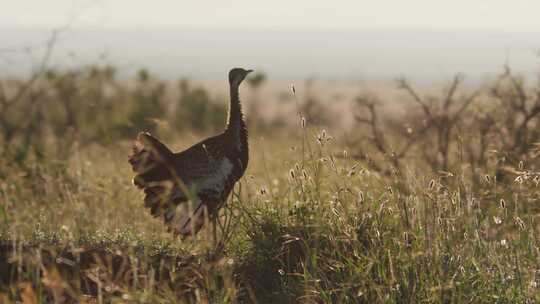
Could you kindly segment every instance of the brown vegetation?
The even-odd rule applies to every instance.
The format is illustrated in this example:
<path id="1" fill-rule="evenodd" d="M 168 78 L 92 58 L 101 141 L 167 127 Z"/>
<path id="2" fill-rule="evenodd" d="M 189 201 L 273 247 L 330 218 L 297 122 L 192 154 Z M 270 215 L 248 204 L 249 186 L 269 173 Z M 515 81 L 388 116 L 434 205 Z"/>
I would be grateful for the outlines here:
<path id="1" fill-rule="evenodd" d="M 360 94 L 356 102 L 355 124 L 345 131 L 334 126 L 339 118 L 326 111 L 330 104 L 314 92 L 292 92 L 284 102 L 296 110 L 278 122 L 251 120 L 251 165 L 219 217 L 217 235 L 222 241 L 216 249 L 207 228 L 198 238 L 181 241 L 170 236 L 161 223 L 145 213 L 139 193 L 132 188 L 126 159 L 132 135 L 145 128 L 177 143 L 178 150 L 195 141 L 190 134 L 209 132 L 225 123 L 225 103 L 205 89 L 185 79 L 176 87 L 143 70 L 131 81 L 117 79 L 115 68 L 106 66 L 66 71 L 45 69 L 29 79 L 4 79 L 0 81 L 0 294 L 0 302 L 48 303 L 53 302 L 235 303 L 239 302 L 268 303 L 519 303 L 540 301 L 538 289 L 540 172 L 540 86 L 530 86 L 508 69 L 486 88 L 463 90 L 463 77 L 457 77 L 438 95 L 423 94 L 404 78 L 397 83 L 404 96 L 394 112 L 384 110 L 389 101 L 380 100 L 374 95 Z"/>

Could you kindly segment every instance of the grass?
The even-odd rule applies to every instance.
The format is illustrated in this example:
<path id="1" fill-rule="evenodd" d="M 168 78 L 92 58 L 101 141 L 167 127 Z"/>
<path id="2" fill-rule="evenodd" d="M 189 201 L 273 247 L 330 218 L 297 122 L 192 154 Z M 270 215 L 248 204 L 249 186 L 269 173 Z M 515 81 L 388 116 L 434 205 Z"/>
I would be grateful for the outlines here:
<path id="1" fill-rule="evenodd" d="M 129 151 L 127 143 L 113 148 L 92 147 L 76 153 L 68 163 L 35 163 L 30 160 L 25 168 L 4 166 L 5 179 L 1 181 L 1 204 L 0 302 L 7 303 L 21 301 L 25 303 L 67 302 L 106 303 L 126 302 L 166 303 L 519 303 L 540 301 L 537 276 L 539 261 L 537 210 L 539 187 L 530 178 L 520 183 L 497 184 L 493 176 L 483 180 L 482 192 L 475 189 L 457 172 L 436 176 L 408 174 L 407 191 L 402 190 L 403 181 L 379 176 L 343 154 L 344 147 L 338 142 L 322 140 L 313 130 L 299 131 L 297 138 L 253 139 L 250 168 L 235 190 L 222 214 L 220 236 L 224 242 L 218 248 L 211 241 L 211 229 L 205 229 L 196 238 L 182 242 L 166 233 L 160 221 L 152 218 L 143 207 L 141 195 L 130 183 L 130 171 L 124 155 Z"/>
<path id="2" fill-rule="evenodd" d="M 131 185 L 132 172 L 127 162 L 131 139 L 141 128 L 157 134 L 178 151 L 203 138 L 190 132 L 207 132 L 221 126 L 225 113 L 222 98 L 183 79 L 177 87 L 142 70 L 132 82 L 117 79 L 114 67 L 97 65 L 73 70 L 40 70 L 29 79 L 0 79 L 0 160 L 0 303 L 531 303 L 540 302 L 539 281 L 540 148 L 540 87 L 529 85 L 507 67 L 486 87 L 469 92 L 461 87 L 462 77 L 458 76 L 438 94 L 423 95 L 404 79 L 397 81 L 403 95 L 384 105 L 376 95 L 325 97 L 331 90 L 313 91 L 309 81 L 301 94 L 282 93 L 259 104 L 257 84 L 246 87 L 244 104 L 251 113 L 264 109 L 264 116 L 250 115 L 250 166 L 220 213 L 217 232 L 207 226 L 196 237 L 182 241 L 167 233 L 162 221 L 152 218 L 143 205 L 142 193 Z"/>

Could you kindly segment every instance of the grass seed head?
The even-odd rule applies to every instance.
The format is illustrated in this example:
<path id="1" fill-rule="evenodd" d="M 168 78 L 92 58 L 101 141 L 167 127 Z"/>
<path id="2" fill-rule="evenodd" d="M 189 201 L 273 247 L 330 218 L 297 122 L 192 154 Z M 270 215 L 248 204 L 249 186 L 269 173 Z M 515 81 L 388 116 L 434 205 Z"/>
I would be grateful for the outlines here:
<path id="1" fill-rule="evenodd" d="M 533 179 L 533 181 L 537 187 L 538 187 L 538 186 L 540 183 L 540 174 L 538 175 L 536 175 Z"/>
<path id="2" fill-rule="evenodd" d="M 296 176 L 295 177 L 295 172 L 292 168 L 289 172 L 289 174 L 292 180 L 293 179 L 294 180 Z"/>
<path id="3" fill-rule="evenodd" d="M 523 231 L 524 229 L 525 231 L 526 227 L 525 223 L 520 217 L 516 216 L 514 219 L 516 224 L 517 224 L 519 229 Z"/>
<path id="4" fill-rule="evenodd" d="M 358 196 L 359 203 L 363 203 L 364 201 L 364 195 L 363 191 L 359 191 Z"/>

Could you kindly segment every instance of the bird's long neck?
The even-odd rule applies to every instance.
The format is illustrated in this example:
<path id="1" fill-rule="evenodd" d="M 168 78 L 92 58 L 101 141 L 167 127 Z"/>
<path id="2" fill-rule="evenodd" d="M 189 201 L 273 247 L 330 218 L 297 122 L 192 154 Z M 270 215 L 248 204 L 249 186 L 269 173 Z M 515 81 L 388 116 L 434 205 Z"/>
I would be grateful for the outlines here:
<path id="1" fill-rule="evenodd" d="M 236 146 L 240 150 L 247 150 L 247 131 L 242 112 L 241 105 L 239 98 L 239 85 L 234 83 L 230 83 L 230 102 L 228 122 L 227 127 L 225 133 L 229 135 Z"/>

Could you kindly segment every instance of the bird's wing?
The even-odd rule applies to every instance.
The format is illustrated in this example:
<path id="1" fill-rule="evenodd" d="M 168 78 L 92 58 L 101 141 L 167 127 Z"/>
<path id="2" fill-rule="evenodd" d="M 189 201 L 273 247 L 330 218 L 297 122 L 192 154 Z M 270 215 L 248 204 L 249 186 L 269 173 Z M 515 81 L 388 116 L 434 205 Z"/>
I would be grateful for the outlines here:
<path id="1" fill-rule="evenodd" d="M 140 132 L 133 146 L 133 151 L 129 158 L 129 162 L 132 166 L 133 171 L 139 175 L 145 175 L 149 180 L 153 180 L 151 171 L 164 171 L 162 172 L 153 172 L 155 175 L 160 173 L 164 174 L 172 166 L 172 162 L 174 155 L 166 146 L 153 136 L 146 132 Z"/>
<path id="2" fill-rule="evenodd" d="M 211 147 L 206 147 L 204 143 L 198 144 L 181 153 L 174 154 L 158 140 L 146 133 L 140 133 L 134 148 L 134 153 L 130 157 L 129 161 L 137 174 L 134 179 L 134 184 L 144 190 L 145 196 L 144 203 L 154 217 L 162 217 L 170 230 L 182 235 L 190 235 L 197 232 L 204 223 L 205 214 L 214 212 L 210 208 L 219 204 L 220 197 L 226 188 L 232 175 L 233 165 L 227 158 L 217 156 L 215 149 Z"/>
<path id="3" fill-rule="evenodd" d="M 128 160 L 136 174 L 133 180 L 134 185 L 145 190 L 145 205 L 151 209 L 151 213 L 156 216 L 160 214 L 161 210 L 168 206 L 160 204 L 166 204 L 168 200 L 163 200 L 163 198 L 171 196 L 175 184 L 171 181 L 173 169 L 173 160 L 174 154 L 163 144 L 157 139 L 149 134 L 141 131 L 138 135 L 133 147 L 133 151 Z"/>
<path id="4" fill-rule="evenodd" d="M 188 201 L 186 194 L 177 184 L 172 191 L 172 200 L 176 201 L 180 198 L 188 203 L 179 204 L 175 207 L 167 210 L 163 213 L 164 220 L 170 230 L 183 236 L 191 235 L 198 232 L 204 224 L 206 219 L 216 211 L 223 198 L 223 193 L 227 193 L 227 188 L 230 183 L 233 170 L 233 164 L 226 158 L 215 159 L 207 156 L 198 158 L 189 158 L 189 162 L 185 163 L 181 173 L 187 189 L 192 195 Z"/>

